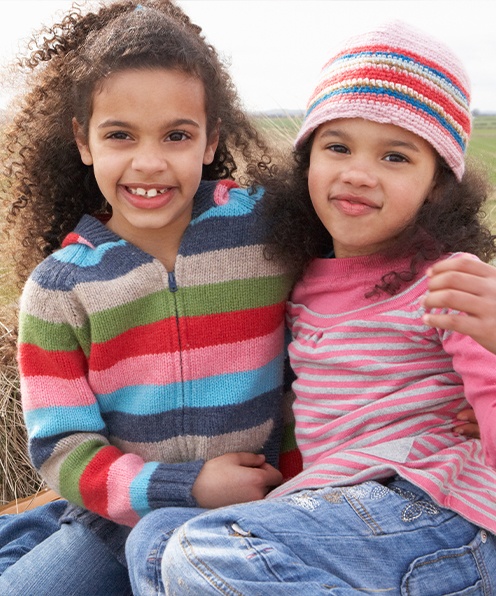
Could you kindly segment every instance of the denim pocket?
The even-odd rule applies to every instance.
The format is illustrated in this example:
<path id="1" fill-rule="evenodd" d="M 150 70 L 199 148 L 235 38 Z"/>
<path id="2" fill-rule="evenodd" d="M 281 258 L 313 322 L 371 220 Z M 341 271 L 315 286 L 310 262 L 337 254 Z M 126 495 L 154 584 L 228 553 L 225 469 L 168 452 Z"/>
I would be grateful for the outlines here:
<path id="1" fill-rule="evenodd" d="M 484 582 L 479 565 L 476 551 L 480 546 L 480 541 L 476 539 L 471 544 L 453 549 L 444 549 L 415 559 L 411 564 L 408 571 L 403 578 L 401 586 L 401 596 L 483 596 L 489 593 L 489 587 L 485 589 Z"/>

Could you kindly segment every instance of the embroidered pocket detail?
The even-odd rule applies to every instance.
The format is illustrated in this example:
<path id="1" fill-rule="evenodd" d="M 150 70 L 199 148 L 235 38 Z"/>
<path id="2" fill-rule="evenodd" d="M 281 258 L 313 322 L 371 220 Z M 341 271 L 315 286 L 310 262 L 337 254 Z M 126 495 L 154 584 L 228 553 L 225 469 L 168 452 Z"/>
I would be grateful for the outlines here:
<path id="1" fill-rule="evenodd" d="M 319 501 L 308 493 L 304 492 L 289 496 L 287 499 L 283 499 L 290 504 L 301 508 L 309 511 L 313 511 L 319 507 L 320 505 Z"/>
<path id="2" fill-rule="evenodd" d="M 417 501 L 406 506 L 402 512 L 401 519 L 402 517 L 402 521 L 409 522 L 413 521 L 417 519 L 424 513 L 431 515 L 436 515 L 440 513 L 439 509 L 436 505 L 431 502 L 425 501 Z"/>

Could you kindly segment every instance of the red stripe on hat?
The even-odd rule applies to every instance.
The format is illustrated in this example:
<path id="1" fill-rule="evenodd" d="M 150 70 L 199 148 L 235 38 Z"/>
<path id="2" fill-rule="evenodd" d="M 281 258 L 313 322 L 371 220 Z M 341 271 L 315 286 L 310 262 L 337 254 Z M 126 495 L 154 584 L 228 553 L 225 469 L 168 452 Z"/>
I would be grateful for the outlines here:
<path id="1" fill-rule="evenodd" d="M 441 64 L 428 59 L 426 57 L 404 48 L 390 45 L 373 45 L 367 45 L 351 47 L 341 52 L 328 61 L 326 67 L 343 56 L 348 55 L 360 54 L 362 52 L 381 53 L 396 53 L 411 59 L 420 65 L 424 65 L 441 73 L 450 81 L 468 98 L 470 92 L 465 88 L 463 84 L 454 73 L 444 68 Z"/>
<path id="2" fill-rule="evenodd" d="M 460 107 L 458 103 L 446 92 L 438 91 L 435 87 L 435 82 L 431 86 L 425 78 L 406 71 L 394 70 L 390 68 L 385 68 L 381 65 L 373 66 L 368 63 L 366 66 L 347 69 L 341 72 L 337 71 L 333 71 L 330 77 L 324 80 L 317 88 L 313 96 L 313 99 L 333 84 L 355 79 L 353 78 L 370 79 L 371 85 L 379 87 L 380 85 L 374 84 L 372 81 L 383 81 L 404 86 L 420 94 L 428 100 L 441 107 L 469 134 L 471 122 L 466 110 Z"/>

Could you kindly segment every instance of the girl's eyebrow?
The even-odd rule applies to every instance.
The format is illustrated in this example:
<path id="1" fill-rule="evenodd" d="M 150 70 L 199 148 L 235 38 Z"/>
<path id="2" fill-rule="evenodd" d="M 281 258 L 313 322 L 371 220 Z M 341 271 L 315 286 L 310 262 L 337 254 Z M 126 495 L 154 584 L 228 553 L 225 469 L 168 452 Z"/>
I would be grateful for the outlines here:
<path id="1" fill-rule="evenodd" d="M 419 152 L 420 150 L 418 146 L 415 143 L 401 140 L 392 139 L 388 141 L 389 145 L 396 148 L 402 148 L 409 149 L 413 151 Z"/>
<path id="2" fill-rule="evenodd" d="M 180 118 L 173 121 L 165 123 L 164 127 L 168 128 L 172 128 L 186 125 L 190 125 L 200 129 L 200 125 L 197 121 L 190 119 L 184 118 Z M 132 123 L 114 119 L 108 119 L 98 124 L 97 128 L 100 129 L 111 127 L 122 127 L 124 128 L 132 126 Z"/>
<path id="3" fill-rule="evenodd" d="M 416 152 L 420 151 L 419 147 L 413 142 L 399 139 L 395 138 L 387 138 L 383 138 L 384 144 L 394 148 L 398 148 L 409 149 Z M 328 137 L 333 138 L 341 138 L 345 140 L 349 138 L 349 135 L 344 131 L 340 129 L 326 129 L 319 134 L 320 138 L 325 139 Z"/>
<path id="4" fill-rule="evenodd" d="M 339 129 L 327 129 L 323 131 L 318 135 L 322 138 L 331 137 L 342 137 L 346 138 L 348 135 L 343 131 Z"/>

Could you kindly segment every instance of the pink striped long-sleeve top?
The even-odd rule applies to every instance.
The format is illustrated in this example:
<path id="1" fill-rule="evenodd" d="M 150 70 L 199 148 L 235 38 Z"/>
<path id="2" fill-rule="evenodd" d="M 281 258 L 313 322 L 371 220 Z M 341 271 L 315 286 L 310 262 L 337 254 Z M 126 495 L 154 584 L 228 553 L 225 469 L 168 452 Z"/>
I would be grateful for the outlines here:
<path id="1" fill-rule="evenodd" d="M 303 457 L 304 472 L 269 494 L 271 498 L 308 488 L 350 485 L 374 479 L 382 479 L 398 474 L 424 490 L 438 503 L 457 512 L 474 523 L 496 533 L 496 357 L 467 336 L 428 327 L 422 321 L 423 308 L 419 300 L 427 290 L 427 279 L 423 271 L 409 287 L 392 297 L 382 294 L 372 299 L 365 296 L 387 271 L 405 271 L 407 262 L 392 261 L 376 256 L 315 260 L 295 290 L 288 308 L 288 317 L 293 337 L 290 347 L 291 362 L 297 378 L 293 386 L 296 397 L 294 408 L 297 441 Z M 470 405 L 474 408 L 481 429 L 481 441 L 458 436 L 452 431 L 457 412 Z"/>

